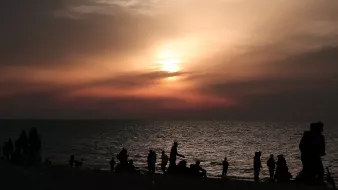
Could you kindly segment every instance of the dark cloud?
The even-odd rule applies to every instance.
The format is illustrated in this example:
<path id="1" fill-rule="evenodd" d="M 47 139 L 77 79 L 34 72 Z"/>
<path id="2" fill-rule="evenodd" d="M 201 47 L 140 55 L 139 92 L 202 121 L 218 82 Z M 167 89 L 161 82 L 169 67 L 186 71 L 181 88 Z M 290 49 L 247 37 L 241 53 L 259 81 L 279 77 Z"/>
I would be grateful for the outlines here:
<path id="1" fill-rule="evenodd" d="M 101 5 L 92 1 L 84 0 L 83 1 L 71 0 L 67 1 L 63 0 L 59 1 L 47 0 L 46 1 L 34 0 L 29 2 L 24 0 L 12 1 L 1 1 L 0 12 L 1 12 L 0 25 L 0 65 L 37 65 L 68 64 L 76 58 L 100 57 L 108 54 L 113 57 L 115 56 L 121 58 L 131 52 L 136 52 L 150 45 L 157 37 L 155 31 L 158 30 L 163 36 L 166 30 L 162 30 L 161 26 L 149 17 L 138 15 L 132 15 L 125 11 L 122 7 L 115 5 Z M 105 8 L 106 14 L 99 11 L 95 11 L 97 6 Z M 66 15 L 71 14 L 78 16 L 78 19 L 74 19 Z"/>
<path id="2" fill-rule="evenodd" d="M 338 101 L 336 98 L 338 94 L 338 66 L 336 60 L 338 60 L 338 47 L 327 47 L 316 51 L 304 53 L 283 59 L 277 62 L 268 63 L 268 62 L 258 64 L 256 67 L 263 70 L 262 76 L 245 78 L 234 81 L 223 82 L 217 81 L 208 81 L 204 85 L 203 91 L 210 94 L 233 98 L 242 103 L 240 107 L 231 111 L 227 109 L 215 110 L 216 115 L 229 115 L 235 118 L 246 118 L 262 120 L 266 119 L 285 120 L 314 120 L 318 119 L 335 120 L 335 114 L 338 110 Z"/>

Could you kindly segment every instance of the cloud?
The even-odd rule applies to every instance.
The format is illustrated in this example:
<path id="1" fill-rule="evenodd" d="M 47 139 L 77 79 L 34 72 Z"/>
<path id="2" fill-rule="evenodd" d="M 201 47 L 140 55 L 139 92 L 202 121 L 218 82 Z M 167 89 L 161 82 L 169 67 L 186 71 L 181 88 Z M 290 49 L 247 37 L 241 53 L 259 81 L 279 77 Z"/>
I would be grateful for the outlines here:
<path id="1" fill-rule="evenodd" d="M 338 17 L 336 9 L 338 5 L 336 1 L 310 1 L 260 0 L 256 1 L 226 0 L 209 1 L 199 0 L 141 0 L 49 0 L 15 1 L 5 0 L 0 2 L 0 117 L 115 117 L 140 116 L 144 117 L 179 116 L 245 118 L 253 117 L 288 118 L 333 117 L 332 113 L 336 111 L 337 103 L 333 97 L 338 94 L 335 90 L 337 73 Z M 182 73 L 169 73 L 153 70 L 152 63 L 163 46 L 182 55 Z M 169 77 L 178 79 L 170 82 L 166 81 Z"/>

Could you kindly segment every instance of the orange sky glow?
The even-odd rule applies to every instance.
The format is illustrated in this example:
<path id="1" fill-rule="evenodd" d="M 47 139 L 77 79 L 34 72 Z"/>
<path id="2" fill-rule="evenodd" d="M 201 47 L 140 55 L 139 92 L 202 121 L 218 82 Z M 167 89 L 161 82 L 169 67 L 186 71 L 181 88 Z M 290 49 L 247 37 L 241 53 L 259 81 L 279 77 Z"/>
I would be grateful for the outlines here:
<path id="1" fill-rule="evenodd" d="M 0 78 L 0 117 L 7 118 L 124 118 L 141 116 L 145 118 L 187 116 L 200 117 L 256 118 L 265 115 L 273 119 L 284 119 L 294 117 L 290 114 L 291 106 L 299 119 L 306 119 L 318 115 L 330 118 L 330 114 L 317 111 L 327 104 L 330 113 L 335 110 L 336 100 L 325 101 L 320 92 L 324 92 L 332 97 L 338 92 L 331 90 L 336 85 L 337 65 L 331 60 L 336 60 L 338 53 L 338 2 L 331 0 L 316 1 L 268 0 L 247 1 L 243 0 L 174 0 L 170 1 L 160 0 L 63 0 L 56 2 L 50 0 L 27 3 L 23 1 L 4 4 L 0 9 L 7 16 L 2 18 L 3 23 L 0 32 Z M 312 96 L 317 100 L 303 98 L 314 89 L 319 93 Z M 313 109 L 309 110 L 307 105 L 317 102 Z M 9 23 L 20 23 L 24 17 L 26 24 L 16 25 Z"/>

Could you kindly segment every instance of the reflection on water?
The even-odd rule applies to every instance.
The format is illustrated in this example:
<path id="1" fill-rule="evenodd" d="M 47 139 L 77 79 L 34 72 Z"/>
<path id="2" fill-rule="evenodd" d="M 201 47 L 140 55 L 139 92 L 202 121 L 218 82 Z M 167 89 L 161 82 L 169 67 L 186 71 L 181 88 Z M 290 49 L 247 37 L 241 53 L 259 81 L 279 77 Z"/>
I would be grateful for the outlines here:
<path id="1" fill-rule="evenodd" d="M 173 141 L 179 142 L 179 153 L 184 154 L 189 164 L 200 159 L 202 166 L 206 169 L 210 176 L 220 175 L 222 168 L 221 164 L 224 156 L 227 156 L 230 164 L 228 173 L 232 176 L 253 177 L 252 167 L 254 152 L 259 150 L 263 153 L 262 157 L 263 167 L 262 174 L 268 177 L 268 171 L 265 164 L 270 154 L 284 154 L 293 177 L 301 170 L 300 153 L 297 147 L 304 130 L 308 129 L 308 123 L 261 123 L 239 122 L 209 121 L 107 121 L 76 121 L 70 122 L 64 121 L 54 122 L 50 121 L 40 122 L 22 122 L 6 123 L 0 122 L 0 140 L 4 141 L 8 137 L 16 138 L 21 129 L 28 129 L 33 126 L 38 127 L 43 141 L 43 155 L 50 158 L 55 162 L 65 163 L 68 159 L 70 154 L 74 154 L 79 158 L 83 159 L 86 166 L 103 169 L 109 169 L 108 162 L 112 156 L 116 155 L 122 147 L 126 147 L 135 164 L 140 167 L 146 167 L 146 156 L 150 148 L 156 150 L 159 158 L 160 151 L 164 150 L 169 153 Z M 325 132 L 327 143 L 327 155 L 324 159 L 324 165 L 332 165 L 332 171 L 334 175 L 338 174 L 338 146 L 337 148 L 338 131 L 330 126 L 325 126 Z"/>

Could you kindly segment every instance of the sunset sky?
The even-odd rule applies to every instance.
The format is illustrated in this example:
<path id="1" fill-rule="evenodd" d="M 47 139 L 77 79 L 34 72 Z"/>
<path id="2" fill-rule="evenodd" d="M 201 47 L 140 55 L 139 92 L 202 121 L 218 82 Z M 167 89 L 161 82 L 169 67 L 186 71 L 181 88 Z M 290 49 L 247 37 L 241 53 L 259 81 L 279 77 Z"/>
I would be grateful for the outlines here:
<path id="1" fill-rule="evenodd" d="M 0 0 L 0 118 L 48 118 L 62 119 L 101 118 L 112 119 L 145 118 L 213 118 L 235 120 L 294 120 L 311 121 L 336 119 L 338 111 L 338 0 Z"/>

